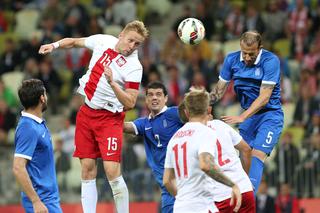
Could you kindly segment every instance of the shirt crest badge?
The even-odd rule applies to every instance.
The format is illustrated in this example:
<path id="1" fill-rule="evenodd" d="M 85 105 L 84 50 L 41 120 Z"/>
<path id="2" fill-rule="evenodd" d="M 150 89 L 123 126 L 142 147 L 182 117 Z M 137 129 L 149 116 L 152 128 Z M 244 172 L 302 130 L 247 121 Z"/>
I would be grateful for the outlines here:
<path id="1" fill-rule="evenodd" d="M 165 118 L 163 121 L 163 127 L 166 128 L 167 126 L 167 122 Z"/>
<path id="2" fill-rule="evenodd" d="M 260 68 L 256 68 L 255 71 L 255 76 L 260 76 L 261 72 Z"/>
<path id="3" fill-rule="evenodd" d="M 122 67 L 126 62 L 125 58 L 122 56 L 120 57 L 116 60 L 117 65 L 120 67 Z"/>

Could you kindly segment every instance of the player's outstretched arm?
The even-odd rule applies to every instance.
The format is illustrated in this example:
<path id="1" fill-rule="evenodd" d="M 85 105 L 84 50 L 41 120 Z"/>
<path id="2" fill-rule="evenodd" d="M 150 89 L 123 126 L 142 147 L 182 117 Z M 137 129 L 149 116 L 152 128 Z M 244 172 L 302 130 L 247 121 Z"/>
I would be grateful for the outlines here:
<path id="1" fill-rule="evenodd" d="M 211 104 L 215 103 L 220 100 L 223 96 L 224 95 L 229 83 L 225 81 L 219 80 L 217 84 L 215 85 L 210 94 Z"/>
<path id="2" fill-rule="evenodd" d="M 230 204 L 232 205 L 236 200 L 236 204 L 234 210 L 236 212 L 237 212 L 241 206 L 242 198 L 240 191 L 238 187 L 235 183 L 222 173 L 222 172 L 219 168 L 214 162 L 214 158 L 213 157 L 210 153 L 204 152 L 199 155 L 199 163 L 200 169 L 213 179 L 219 182 L 232 188 L 232 195 Z"/>
<path id="3" fill-rule="evenodd" d="M 243 140 L 242 140 L 234 147 L 238 150 L 239 150 L 242 162 L 242 165 L 246 173 L 249 174 L 249 170 L 251 165 L 251 151 L 252 151 L 250 146 Z"/>
<path id="4" fill-rule="evenodd" d="M 33 204 L 34 212 L 48 213 L 48 210 L 46 207 L 42 202 L 33 187 L 28 173 L 26 169 L 27 159 L 26 159 L 19 157 L 14 157 L 13 166 L 13 173 L 16 178 L 17 181 L 21 186 L 23 190 L 26 194 L 32 203 Z"/>
<path id="5" fill-rule="evenodd" d="M 65 38 L 56 42 L 48 44 L 42 45 L 41 46 L 38 52 L 40 54 L 46 54 L 50 53 L 55 49 L 60 48 L 64 48 L 81 47 L 85 47 L 85 38 Z"/>
<path id="6" fill-rule="evenodd" d="M 170 168 L 165 168 L 163 178 L 163 184 L 171 195 L 174 196 L 176 196 L 177 192 L 177 186 L 176 188 L 175 178 L 174 169 Z"/>
<path id="7" fill-rule="evenodd" d="M 131 134 L 135 134 L 135 130 L 132 122 L 124 122 L 124 125 L 123 132 Z"/>

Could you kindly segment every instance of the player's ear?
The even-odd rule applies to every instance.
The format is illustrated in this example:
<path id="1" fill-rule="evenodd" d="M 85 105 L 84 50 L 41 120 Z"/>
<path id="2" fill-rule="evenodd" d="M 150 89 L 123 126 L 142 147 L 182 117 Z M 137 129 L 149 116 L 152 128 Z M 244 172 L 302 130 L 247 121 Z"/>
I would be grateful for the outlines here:
<path id="1" fill-rule="evenodd" d="M 168 95 L 165 95 L 165 103 L 167 103 L 168 99 Z"/>

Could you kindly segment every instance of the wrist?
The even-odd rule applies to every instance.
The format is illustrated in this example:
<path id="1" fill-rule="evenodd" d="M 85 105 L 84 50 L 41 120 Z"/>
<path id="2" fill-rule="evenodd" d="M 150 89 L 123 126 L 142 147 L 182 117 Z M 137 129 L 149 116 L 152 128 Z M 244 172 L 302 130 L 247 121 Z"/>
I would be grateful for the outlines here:
<path id="1" fill-rule="evenodd" d="M 52 44 L 53 48 L 55 49 L 59 48 L 60 45 L 59 42 L 55 42 L 53 43 Z"/>

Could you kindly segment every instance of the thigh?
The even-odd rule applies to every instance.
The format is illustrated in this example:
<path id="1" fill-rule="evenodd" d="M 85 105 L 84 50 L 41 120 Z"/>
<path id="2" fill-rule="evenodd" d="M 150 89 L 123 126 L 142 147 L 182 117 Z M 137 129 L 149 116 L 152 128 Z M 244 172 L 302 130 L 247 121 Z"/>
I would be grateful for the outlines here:
<path id="1" fill-rule="evenodd" d="M 76 122 L 75 137 L 75 151 L 73 156 L 75 157 L 84 158 L 91 158 L 95 159 L 99 157 L 100 157 L 100 153 L 98 145 L 96 141 L 95 140 L 93 132 L 91 127 L 94 122 L 91 117 L 92 111 L 87 109 L 88 107 L 84 105 L 80 109 L 77 114 Z"/>
<path id="2" fill-rule="evenodd" d="M 173 209 L 175 198 L 171 196 L 171 195 L 167 193 L 169 192 L 165 192 L 164 194 L 163 192 L 161 197 L 162 203 L 162 208 L 161 212 L 164 213 L 172 213 L 173 211 Z"/>
<path id="3" fill-rule="evenodd" d="M 280 116 L 278 116 L 277 112 L 268 112 L 263 115 L 259 117 L 259 121 L 257 133 L 252 147 L 255 149 L 259 150 L 269 155 L 277 143 L 282 132 L 283 124 L 283 118 Z"/>
<path id="4" fill-rule="evenodd" d="M 104 161 L 108 161 L 121 162 L 121 156 L 123 136 L 123 129 L 124 113 L 112 113 L 112 115 L 108 112 L 104 115 L 101 116 L 104 117 L 100 119 L 100 122 L 96 123 L 94 129 L 94 135 L 99 147 L 101 157 Z"/>
<path id="5" fill-rule="evenodd" d="M 250 118 L 246 120 L 242 123 L 239 126 L 239 132 L 240 134 L 247 143 L 252 147 L 254 142 L 255 137 L 256 127 L 257 119 L 256 121 L 255 117 L 250 117 Z"/>
<path id="6" fill-rule="evenodd" d="M 230 198 L 219 202 L 215 202 L 215 204 L 219 210 L 220 213 L 233 213 L 233 209 L 231 205 L 230 207 Z"/>
<path id="7" fill-rule="evenodd" d="M 241 213 L 255 213 L 256 209 L 255 204 L 255 199 L 253 190 L 248 192 L 242 193 L 242 203 L 240 208 L 238 212 Z"/>
<path id="8" fill-rule="evenodd" d="M 48 212 L 51 213 L 62 213 L 62 210 L 59 203 L 52 203 L 48 204 L 45 204 L 48 209 Z"/>

